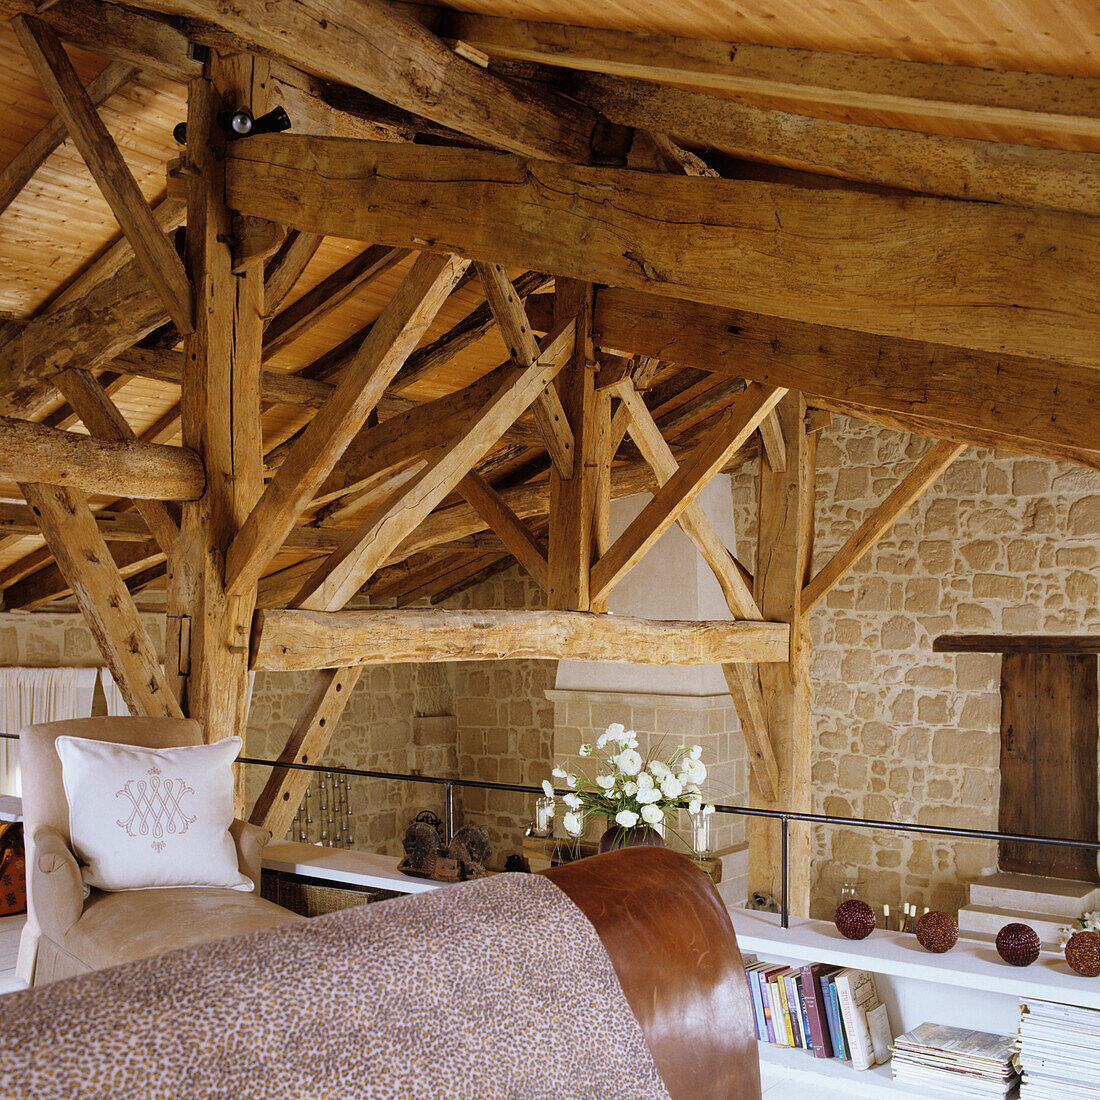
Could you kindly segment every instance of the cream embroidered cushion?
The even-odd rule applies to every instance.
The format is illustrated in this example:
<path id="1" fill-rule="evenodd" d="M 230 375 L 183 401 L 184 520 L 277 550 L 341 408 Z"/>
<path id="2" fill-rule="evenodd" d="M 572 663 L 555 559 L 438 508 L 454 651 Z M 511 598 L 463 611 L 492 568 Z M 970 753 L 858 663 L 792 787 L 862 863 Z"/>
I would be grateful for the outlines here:
<path id="1" fill-rule="evenodd" d="M 233 764 L 242 744 L 240 737 L 229 737 L 212 744 L 156 749 L 63 736 L 55 739 L 70 816 L 70 831 L 74 853 L 85 863 L 82 874 L 87 884 L 107 891 L 178 887 L 227 887 L 244 891 L 255 889 L 252 880 L 240 873 L 235 846 L 228 830 L 233 818 Z"/>

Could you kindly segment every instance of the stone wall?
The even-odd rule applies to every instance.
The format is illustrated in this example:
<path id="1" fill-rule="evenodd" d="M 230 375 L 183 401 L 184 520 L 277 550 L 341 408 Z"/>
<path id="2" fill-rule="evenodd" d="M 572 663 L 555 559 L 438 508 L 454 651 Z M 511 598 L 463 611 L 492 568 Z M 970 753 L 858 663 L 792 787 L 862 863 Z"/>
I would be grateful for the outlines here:
<path id="1" fill-rule="evenodd" d="M 1100 474 L 1069 465 L 973 448 L 964 453 L 812 614 L 814 715 L 813 810 L 836 815 L 997 829 L 999 789 L 999 657 L 991 654 L 933 654 L 931 641 L 940 634 L 969 632 L 1096 633 L 1100 623 Z M 815 830 L 812 916 L 830 916 L 842 880 L 860 874 L 871 903 L 909 901 L 953 911 L 965 898 L 965 882 L 996 865 L 995 844 L 836 828 Z M 926 440 L 838 417 L 819 439 L 815 567 L 821 566 L 930 445 Z M 752 561 L 755 536 L 755 475 L 746 470 L 732 478 L 740 557 Z"/>

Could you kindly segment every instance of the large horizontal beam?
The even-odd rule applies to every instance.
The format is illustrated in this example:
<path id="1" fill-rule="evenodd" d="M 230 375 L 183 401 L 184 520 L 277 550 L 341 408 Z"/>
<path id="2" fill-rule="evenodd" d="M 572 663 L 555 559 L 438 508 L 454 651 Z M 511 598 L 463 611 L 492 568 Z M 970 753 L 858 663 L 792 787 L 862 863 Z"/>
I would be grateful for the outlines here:
<path id="1" fill-rule="evenodd" d="M 254 137 L 227 150 L 227 202 L 243 212 L 309 230 L 404 247 L 425 247 L 675 298 L 909 339 L 1100 366 L 1100 306 L 1093 291 L 1100 278 L 1100 218 L 839 187 L 824 189 L 757 181 L 678 177 L 613 168 L 565 165 L 476 150 L 279 135 Z"/>
<path id="2" fill-rule="evenodd" d="M 23 482 L 33 479 L 40 483 L 56 484 L 90 493 L 135 499 L 194 500 L 203 496 L 205 477 L 201 461 L 194 452 L 183 448 L 140 442 L 110 442 L 47 427 L 40 424 L 0 416 L 0 478 Z"/>
<path id="3" fill-rule="evenodd" d="M 1100 462 L 1100 375 L 1092 368 L 1042 360 L 961 350 L 947 346 L 860 333 L 844 328 L 799 323 L 742 311 L 716 308 L 627 290 L 607 289 L 596 292 L 594 338 L 596 345 L 645 354 L 723 374 L 791 388 L 832 401 L 864 406 L 904 418 L 922 417 L 930 422 L 926 433 L 980 446 L 996 445 L 1092 465 Z M 536 329 L 550 324 L 542 299 L 529 300 L 529 313 Z M 922 429 L 907 421 L 909 431 Z"/>
<path id="4" fill-rule="evenodd" d="M 580 612 L 430 610 L 327 612 L 287 610 L 258 611 L 255 616 L 250 667 L 256 670 L 284 671 L 392 663 L 522 659 L 626 661 L 676 665 L 698 665 L 733 662 L 785 662 L 789 652 L 789 625 L 778 623 L 718 621 L 691 622 L 654 620 Z"/>
<path id="5" fill-rule="evenodd" d="M 889 124 L 938 132 L 958 132 L 961 126 L 1004 128 L 1022 134 L 1022 140 L 1054 144 L 1082 139 L 1100 140 L 1100 79 L 1075 76 L 1061 76 L 859 55 L 697 39 L 500 18 L 445 9 L 438 31 L 447 38 L 460 40 L 494 58 L 521 61 L 707 89 L 715 92 L 787 101 L 835 117 L 894 115 Z"/>
<path id="6" fill-rule="evenodd" d="M 698 141 L 751 159 L 783 164 L 867 182 L 943 196 L 1046 208 L 1096 216 L 1100 211 L 1100 153 L 1043 149 L 1030 146 L 816 118 L 638 80 L 604 76 L 575 77 L 570 91 L 614 122 Z"/>
<path id="7" fill-rule="evenodd" d="M 264 0 L 242 0 L 231 5 L 218 0 L 142 0 L 137 6 L 200 19 L 232 33 L 250 52 L 277 56 L 326 80 L 355 87 L 401 108 L 492 145 L 561 160 L 588 160 L 595 117 L 589 110 L 554 92 L 509 81 L 461 57 L 429 31 L 403 16 L 384 0 L 298 0 L 294 3 L 269 4 Z"/>

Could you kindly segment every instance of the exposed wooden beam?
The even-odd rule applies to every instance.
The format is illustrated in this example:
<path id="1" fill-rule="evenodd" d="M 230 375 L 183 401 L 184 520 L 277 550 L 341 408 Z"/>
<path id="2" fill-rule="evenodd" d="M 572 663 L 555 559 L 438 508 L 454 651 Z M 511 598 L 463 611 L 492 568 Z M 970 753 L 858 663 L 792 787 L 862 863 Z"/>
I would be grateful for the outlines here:
<path id="1" fill-rule="evenodd" d="M 46 160 L 68 137 L 68 128 L 61 116 L 55 116 L 22 148 L 0 173 L 0 213 L 7 208 Z M 113 62 L 101 71 L 87 86 L 87 94 L 93 104 L 98 105 L 104 102 L 140 72 L 135 66 L 122 62 Z"/>
<path id="2" fill-rule="evenodd" d="M 570 91 L 611 120 L 623 125 L 661 129 L 753 159 L 789 164 L 867 182 L 943 196 L 1051 209 L 1095 216 L 1100 210 L 1100 186 L 1097 182 L 1100 157 L 1096 152 L 1050 149 L 824 119 L 753 105 L 644 81 L 605 76 L 583 76 L 571 81 Z"/>
<path id="3" fill-rule="evenodd" d="M 895 521 L 917 501 L 967 447 L 942 440 L 930 449 L 881 504 L 874 509 L 857 529 L 834 554 L 827 564 L 820 569 L 802 591 L 801 602 L 803 614 L 808 613 L 839 583 L 893 525 Z"/>
<path id="4" fill-rule="evenodd" d="M 0 413 L 29 416 L 42 407 L 41 390 L 45 379 L 61 370 L 77 367 L 96 370 L 169 319 L 162 300 L 136 262 L 132 260 L 106 281 L 99 284 L 88 293 L 58 309 L 33 318 L 0 348 Z M 27 396 L 32 393 L 39 395 L 34 400 Z"/>
<path id="5" fill-rule="evenodd" d="M 595 119 L 589 111 L 555 92 L 508 81 L 460 57 L 433 34 L 402 15 L 383 0 L 302 0 L 294 5 L 271 6 L 255 0 L 229 6 L 216 0 L 143 0 L 139 6 L 205 20 L 236 35 L 251 53 L 272 54 L 328 80 L 363 90 L 401 108 L 492 145 L 560 160 L 587 161 Z"/>
<path id="6" fill-rule="evenodd" d="M 278 671 L 359 666 L 364 664 L 517 659 L 566 659 L 634 662 L 641 658 L 652 664 L 693 665 L 729 662 L 785 661 L 789 640 L 789 627 L 779 623 L 714 621 L 706 622 L 662 621 L 587 613 L 546 611 L 386 610 L 332 613 L 288 610 L 257 611 L 253 633 L 251 668 Z"/>
<path id="7" fill-rule="evenodd" d="M 782 470 L 772 470 L 764 460 L 760 463 L 755 592 L 761 612 L 768 620 L 789 624 L 789 663 L 782 666 L 762 664 L 757 669 L 764 712 L 779 771 L 776 791 L 767 791 L 754 770 L 750 777 L 750 800 L 753 806 L 770 809 L 794 808 L 805 813 L 812 808 L 811 759 L 812 751 L 810 657 L 810 638 L 800 594 L 810 572 L 813 544 L 815 461 L 815 438 L 806 434 L 804 398 L 793 391 L 776 407 L 788 454 Z M 749 821 L 749 888 L 779 897 L 785 885 L 790 911 L 801 916 L 809 913 L 811 862 L 809 825 L 792 823 L 789 833 L 789 876 L 786 884 L 782 883 L 783 846 L 778 822 L 764 818 Z"/>
<path id="8" fill-rule="evenodd" d="M 131 427 L 98 380 L 88 371 L 73 369 L 60 372 L 54 379 L 55 384 L 92 435 L 101 439 L 122 442 L 136 442 L 136 437 Z M 158 500 L 145 500 L 138 498 L 135 502 L 136 508 L 163 551 L 169 554 L 179 531 L 178 520 L 164 503 Z"/>
<path id="9" fill-rule="evenodd" d="M 849 188 L 808 188 L 762 181 L 690 178 L 610 168 L 561 165 L 492 152 L 280 135 L 239 141 L 227 154 L 228 201 L 243 212 L 374 242 L 410 247 L 418 240 L 480 260 L 555 271 L 575 278 L 818 324 L 999 353 L 1010 347 L 1013 353 L 1097 367 L 1100 353 L 1095 337 L 1100 309 L 1092 292 L 1100 276 L 1100 218 Z M 989 249 L 989 240 L 1012 240 L 1012 249 Z"/>
<path id="10" fill-rule="evenodd" d="M 0 16 L 6 20 L 18 15 L 38 16 L 47 23 L 64 39 L 87 49 L 184 83 L 202 75 L 203 62 L 192 55 L 191 44 L 186 36 L 170 24 L 118 5 L 97 0 L 67 0 L 44 9 L 39 0 L 0 0 Z"/>
<path id="11" fill-rule="evenodd" d="M 777 415 L 773 412 L 761 422 L 759 428 L 760 436 L 769 467 L 774 472 L 780 472 L 785 469 L 786 457 L 786 445 L 778 419 Z"/>
<path id="12" fill-rule="evenodd" d="M 506 505 L 494 488 L 475 472 L 470 472 L 458 485 L 458 491 L 500 537 L 509 551 L 543 590 L 547 590 L 549 585 L 547 561 L 545 551 L 526 524 Z"/>
<path id="13" fill-rule="evenodd" d="M 397 263 L 408 254 L 406 250 L 377 246 L 372 246 L 354 257 L 274 317 L 265 328 L 263 350 L 265 359 L 276 353 L 333 310 L 337 308 L 360 288 Z"/>
<path id="14" fill-rule="evenodd" d="M 132 713 L 139 715 L 182 717 L 182 713 L 169 687 L 156 655 L 156 651 L 138 615 L 131 596 L 101 536 L 85 499 L 76 491 L 56 485 L 22 484 L 20 489 L 34 511 L 55 561 L 73 589 L 86 621 Z"/>
<path id="15" fill-rule="evenodd" d="M 487 302 L 498 324 L 510 354 L 517 367 L 525 370 L 537 360 L 539 353 L 538 343 L 531 331 L 521 299 L 501 265 L 483 263 L 476 265 L 485 291 Z M 554 465 L 562 476 L 567 478 L 572 475 L 575 460 L 573 434 L 556 387 L 547 387 L 532 407 L 536 421 Z"/>
<path id="16" fill-rule="evenodd" d="M 595 598 L 604 598 L 693 502 L 714 476 L 744 444 L 787 391 L 779 388 L 754 384 L 739 397 L 734 407 L 723 414 L 718 424 L 652 498 L 592 568 L 589 594 Z"/>
<path id="17" fill-rule="evenodd" d="M 695 87 L 730 94 L 769 98 L 828 109 L 840 117 L 856 113 L 897 116 L 897 124 L 913 129 L 957 129 L 961 124 L 1029 132 L 1042 144 L 1100 138 L 1100 80 L 859 55 L 697 39 L 507 19 L 447 10 L 440 31 L 447 39 L 460 39 L 493 57 Z"/>
<path id="18" fill-rule="evenodd" d="M 361 672 L 361 667 L 322 668 L 315 678 L 305 703 L 278 758 L 280 764 L 316 764 L 321 758 Z M 280 838 L 285 834 L 298 809 L 311 773 L 275 766 L 272 770 L 250 814 L 250 821 Z"/>
<path id="19" fill-rule="evenodd" d="M 35 18 L 19 16 L 12 20 L 18 39 L 101 192 L 121 225 L 145 274 L 157 290 L 179 332 L 191 332 L 194 322 L 193 288 L 181 261 L 159 224 L 58 39 L 49 25 Z"/>
<path id="20" fill-rule="evenodd" d="M 307 427 L 231 544 L 226 559 L 227 587 L 235 593 L 254 586 L 272 555 L 377 403 L 394 375 L 423 335 L 468 264 L 453 257 L 422 254 L 375 323 L 355 359 L 328 400 Z"/>
<path id="21" fill-rule="evenodd" d="M 295 599 L 295 606 L 327 611 L 340 608 L 449 493 L 561 369 L 572 350 L 576 326 L 571 322 L 549 335 L 537 362 L 501 387 L 455 439 L 439 450 L 418 474 L 411 478 L 402 489 L 367 517 L 313 575 Z"/>
<path id="22" fill-rule="evenodd" d="M 296 284 L 323 241 L 323 235 L 310 233 L 292 228 L 282 248 L 268 264 L 265 271 L 265 315 L 269 318 L 273 317 L 281 304 Z"/>
<path id="23" fill-rule="evenodd" d="M 1015 438 L 1024 450 L 1031 439 L 1050 457 L 1088 450 L 1100 453 L 1100 402 L 1095 369 L 1010 355 L 963 351 L 941 345 L 862 334 L 844 328 L 801 324 L 739 310 L 715 308 L 627 290 L 609 289 L 598 291 L 594 319 L 595 344 L 659 356 L 679 364 L 796 389 L 810 395 L 853 403 L 899 415 L 929 417 L 955 426 L 955 440 L 986 446 L 991 432 Z"/>
<path id="24" fill-rule="evenodd" d="M 89 493 L 99 493 L 136 499 L 177 500 L 196 499 L 203 494 L 205 479 L 202 465 L 194 452 L 185 449 L 141 442 L 108 442 L 9 417 L 0 417 L 0 477 L 22 482 L 33 476 L 43 479 L 43 483 L 60 484 Z"/>

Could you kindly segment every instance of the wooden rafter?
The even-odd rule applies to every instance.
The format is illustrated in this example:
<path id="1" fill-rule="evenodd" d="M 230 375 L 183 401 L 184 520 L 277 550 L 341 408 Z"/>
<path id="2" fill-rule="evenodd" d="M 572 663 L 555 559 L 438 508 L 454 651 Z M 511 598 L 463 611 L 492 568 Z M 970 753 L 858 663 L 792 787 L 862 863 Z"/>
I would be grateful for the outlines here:
<path id="1" fill-rule="evenodd" d="M 302 0 L 294 5 L 266 6 L 258 0 L 227 6 L 215 0 L 143 0 L 139 7 L 192 16 L 230 32 L 249 53 L 274 55 L 324 79 L 357 88 L 406 110 L 492 145 L 564 160 L 587 160 L 595 119 L 588 110 L 552 91 L 509 82 L 459 56 L 433 34 L 397 12 L 386 0 Z"/>
<path id="2" fill-rule="evenodd" d="M 93 177 L 124 231 L 145 274 L 158 291 L 167 310 L 181 333 L 191 332 L 194 321 L 193 289 L 182 263 L 154 215 L 71 63 L 57 36 L 48 24 L 34 18 L 20 16 L 12 21 L 19 41 Z"/>
<path id="3" fill-rule="evenodd" d="M 298 610 L 258 612 L 252 645 L 252 668 L 280 671 L 353 666 L 383 662 L 395 663 L 529 658 L 634 661 L 643 656 L 649 663 L 683 665 L 786 660 L 789 644 L 789 627 L 782 623 L 712 621 L 706 622 L 662 621 L 587 613 L 550 611 L 380 610 L 330 613 Z"/>
<path id="4" fill-rule="evenodd" d="M 341 547 L 319 568 L 295 598 L 295 606 L 315 610 L 334 610 L 342 607 L 457 484 L 557 374 L 572 351 L 576 325 L 571 322 L 548 336 L 536 364 L 502 386 L 456 438 L 440 450 L 403 488 L 348 535 Z"/>
<path id="5" fill-rule="evenodd" d="M 831 591 L 872 548 L 906 510 L 913 505 L 967 447 L 942 440 L 933 446 L 880 505 L 876 507 L 803 589 L 801 600 L 803 613 L 808 613 Z"/>
<path id="6" fill-rule="evenodd" d="M 1051 211 L 868 191 L 858 187 L 807 188 L 761 181 L 693 178 L 537 161 L 485 151 L 282 135 L 240 141 L 228 154 L 228 200 L 243 212 L 378 243 L 409 246 L 421 238 L 475 259 L 552 271 L 576 278 L 822 325 L 857 326 L 863 331 L 999 353 L 1007 346 L 1020 354 L 1096 368 L 1100 362 L 1095 336 L 1098 309 L 1091 294 L 1100 260 L 1100 219 Z M 1012 250 L 990 250 L 989 239 L 1013 239 Z M 798 256 L 796 278 L 786 258 Z"/>
<path id="7" fill-rule="evenodd" d="M 281 249 L 270 261 L 265 271 L 265 317 L 272 318 L 301 276 L 323 241 L 322 235 L 291 229 Z"/>
<path id="8" fill-rule="evenodd" d="M 186 449 L 142 442 L 112 442 L 94 439 L 14 418 L 0 417 L 0 477 L 21 481 L 33 476 L 44 479 L 43 483 L 62 483 L 85 492 L 154 500 L 196 500 L 204 491 L 205 479 L 202 464 L 194 452 Z"/>
<path id="9" fill-rule="evenodd" d="M 522 300 L 502 267 L 496 264 L 481 263 L 476 266 L 484 288 L 487 301 L 517 367 L 525 370 L 535 363 L 539 354 L 538 343 L 531 331 Z M 548 387 L 539 396 L 532 407 L 536 421 L 554 465 L 563 477 L 571 477 L 574 466 L 574 437 L 556 388 Z"/>
<path id="10" fill-rule="evenodd" d="M 55 560 L 74 591 L 85 618 L 132 714 L 183 716 L 159 665 L 154 647 L 138 615 L 132 599 L 101 536 L 85 499 L 80 493 L 58 486 L 24 483 L 19 487 L 36 515 Z"/>
<path id="11" fill-rule="evenodd" d="M 652 498 L 591 570 L 590 593 L 594 598 L 603 598 L 677 520 L 680 515 L 757 429 L 787 391 L 774 387 L 753 384 L 721 418 L 718 424 Z"/>
<path id="12" fill-rule="evenodd" d="M 1096 106 L 1100 99 L 1100 81 L 1094 78 L 1009 71 L 842 53 L 697 39 L 507 19 L 445 9 L 439 31 L 447 38 L 460 39 L 494 58 L 534 62 L 566 68 L 707 89 L 715 92 L 813 104 L 841 118 L 856 112 L 897 118 L 900 126 L 934 132 L 945 126 L 999 127 L 1029 134 L 1041 145 L 1100 137 Z"/>
<path id="13" fill-rule="evenodd" d="M 467 265 L 464 261 L 425 253 L 419 258 L 375 324 L 356 357 L 329 398 L 297 442 L 229 548 L 226 565 L 227 586 L 238 593 L 254 586 L 270 559 L 352 438 L 361 428 L 399 368 L 425 332 Z"/>
<path id="14" fill-rule="evenodd" d="M 458 484 L 458 491 L 500 537 L 509 551 L 544 591 L 549 587 L 547 558 L 545 551 L 526 524 L 515 515 L 492 486 L 476 473 L 470 472 Z"/>

